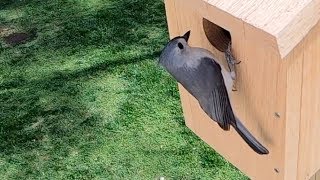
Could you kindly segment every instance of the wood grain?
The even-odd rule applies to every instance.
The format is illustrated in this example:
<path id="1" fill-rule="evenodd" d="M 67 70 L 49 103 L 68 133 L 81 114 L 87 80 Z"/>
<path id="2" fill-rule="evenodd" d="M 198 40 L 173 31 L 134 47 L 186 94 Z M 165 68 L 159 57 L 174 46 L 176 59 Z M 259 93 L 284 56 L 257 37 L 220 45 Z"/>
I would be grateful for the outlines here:
<path id="1" fill-rule="evenodd" d="M 298 167 L 299 150 L 300 126 L 301 115 L 300 111 L 301 107 L 302 82 L 303 64 L 303 50 L 305 44 L 301 43 L 286 57 L 285 61 L 287 64 L 288 71 L 287 72 L 287 77 L 286 84 L 287 82 L 286 114 L 286 126 L 285 130 L 286 134 L 285 148 L 285 174 L 284 179 L 288 180 L 292 180 L 297 179 Z"/>
<path id="2" fill-rule="evenodd" d="M 320 23 L 315 27 L 306 38 L 304 42 L 304 46 L 303 79 L 302 93 L 301 112 L 300 134 L 299 153 L 299 161 L 298 167 L 299 171 L 298 175 L 298 179 L 309 179 L 320 167 L 320 143 L 319 139 L 320 135 L 320 88 L 319 84 L 320 80 L 320 60 L 320 53 L 319 49 L 320 45 Z"/>
<path id="3" fill-rule="evenodd" d="M 240 19 L 247 23 L 272 35 L 276 38 L 280 54 L 283 59 L 305 36 L 318 21 L 320 18 L 320 0 L 249 0 L 202 0 L 209 4 L 228 13 L 236 18 Z"/>

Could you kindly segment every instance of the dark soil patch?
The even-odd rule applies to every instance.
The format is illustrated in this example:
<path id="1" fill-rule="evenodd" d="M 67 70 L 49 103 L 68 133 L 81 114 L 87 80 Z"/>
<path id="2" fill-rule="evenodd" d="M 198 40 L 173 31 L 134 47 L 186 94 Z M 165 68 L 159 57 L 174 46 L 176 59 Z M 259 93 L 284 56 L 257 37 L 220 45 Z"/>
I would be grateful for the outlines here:
<path id="1" fill-rule="evenodd" d="M 37 37 L 37 33 L 36 29 L 34 29 L 28 32 L 19 32 L 13 33 L 5 37 L 3 37 L 5 43 L 9 45 L 14 46 L 25 43 L 32 40 Z"/>

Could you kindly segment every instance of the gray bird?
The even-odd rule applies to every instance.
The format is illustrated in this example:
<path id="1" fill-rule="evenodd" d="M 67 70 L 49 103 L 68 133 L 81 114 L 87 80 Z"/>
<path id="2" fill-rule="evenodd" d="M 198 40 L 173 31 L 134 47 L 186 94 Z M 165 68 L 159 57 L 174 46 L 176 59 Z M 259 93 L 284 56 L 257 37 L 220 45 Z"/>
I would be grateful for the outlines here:
<path id="1" fill-rule="evenodd" d="M 262 145 L 256 139 L 244 126 L 234 114 L 232 108 L 229 98 L 229 94 L 232 90 L 233 81 L 230 72 L 224 69 L 224 67 L 215 61 L 214 55 L 207 50 L 201 48 L 191 47 L 188 44 L 188 40 L 191 32 L 189 31 L 183 35 L 173 38 L 165 47 L 160 55 L 159 64 L 163 66 L 187 91 L 197 99 L 202 109 L 212 120 L 216 121 L 223 130 L 229 130 L 231 125 L 243 139 L 253 150 L 259 154 L 267 154 L 270 152 Z"/>

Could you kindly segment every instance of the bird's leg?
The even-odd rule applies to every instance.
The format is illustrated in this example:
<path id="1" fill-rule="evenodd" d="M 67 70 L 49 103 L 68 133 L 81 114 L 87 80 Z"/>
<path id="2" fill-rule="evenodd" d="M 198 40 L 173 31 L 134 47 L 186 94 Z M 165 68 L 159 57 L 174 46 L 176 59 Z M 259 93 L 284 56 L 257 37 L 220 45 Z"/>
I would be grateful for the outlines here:
<path id="1" fill-rule="evenodd" d="M 227 50 L 225 51 L 225 55 L 229 69 L 230 70 L 231 78 L 233 79 L 234 83 L 233 82 L 234 91 L 236 91 L 235 84 L 236 78 L 235 65 L 237 65 L 241 63 L 241 61 L 237 62 L 234 57 L 231 51 L 231 42 L 229 42 Z"/>

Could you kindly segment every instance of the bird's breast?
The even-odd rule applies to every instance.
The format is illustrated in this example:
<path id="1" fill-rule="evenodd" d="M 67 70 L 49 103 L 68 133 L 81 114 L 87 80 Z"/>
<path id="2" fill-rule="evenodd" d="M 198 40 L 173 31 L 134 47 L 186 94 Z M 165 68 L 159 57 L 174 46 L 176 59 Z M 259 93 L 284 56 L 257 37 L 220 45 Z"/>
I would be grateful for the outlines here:
<path id="1" fill-rule="evenodd" d="M 231 90 L 232 92 L 233 82 L 230 72 L 229 72 L 224 68 L 222 66 L 221 71 L 224 81 L 226 87 L 229 95 L 230 97 Z"/>

